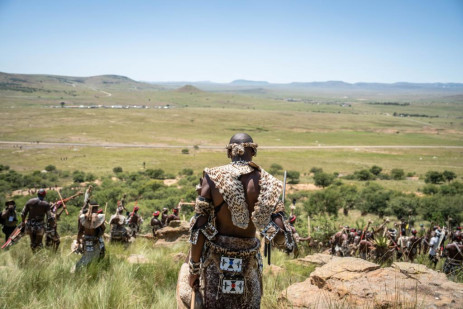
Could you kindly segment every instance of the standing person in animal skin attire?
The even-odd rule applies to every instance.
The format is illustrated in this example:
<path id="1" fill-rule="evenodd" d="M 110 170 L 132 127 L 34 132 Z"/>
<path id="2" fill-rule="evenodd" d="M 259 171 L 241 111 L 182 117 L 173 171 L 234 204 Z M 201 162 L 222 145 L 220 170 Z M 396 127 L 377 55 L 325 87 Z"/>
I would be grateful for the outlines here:
<path id="1" fill-rule="evenodd" d="M 156 237 L 156 231 L 164 227 L 162 223 L 158 218 L 160 214 L 160 212 L 159 211 L 155 211 L 153 214 L 153 218 L 151 220 L 150 224 L 152 228 L 153 237 Z"/>
<path id="2" fill-rule="evenodd" d="M 83 255 L 76 265 L 76 271 L 86 266 L 95 260 L 102 259 L 105 254 L 105 248 L 103 236 L 105 229 L 105 214 L 98 214 L 98 204 L 91 200 L 88 204 L 88 211 L 79 216 L 79 222 L 77 239 L 81 244 L 83 248 Z"/>
<path id="3" fill-rule="evenodd" d="M 143 222 L 143 220 L 139 214 L 138 215 L 139 207 L 137 206 L 135 206 L 132 213 L 130 215 L 129 222 L 129 226 L 131 230 L 132 235 L 130 236 L 135 237 L 136 237 L 136 235 L 140 230 L 140 226 Z"/>
<path id="4" fill-rule="evenodd" d="M 173 211 L 174 212 L 170 215 L 168 217 L 166 221 L 166 225 L 169 225 L 170 222 L 174 220 L 180 220 L 180 217 L 178 216 L 179 212 L 179 209 L 178 208 L 174 208 Z"/>
<path id="5" fill-rule="evenodd" d="M 189 258 L 189 284 L 195 290 L 200 283 L 205 308 L 252 308 L 260 308 L 262 292 L 262 263 L 260 253 L 260 241 L 255 237 L 257 229 L 262 230 L 264 237 L 284 246 L 289 253 L 295 246 L 290 227 L 284 223 L 284 204 L 279 198 L 284 185 L 252 161 L 257 152 L 257 146 L 248 134 L 240 133 L 233 136 L 227 148 L 231 162 L 227 165 L 205 169 L 197 191 L 199 195 L 196 200 L 195 215 L 190 222 L 190 238 L 191 248 Z"/>
<path id="6" fill-rule="evenodd" d="M 168 208 L 163 208 L 161 218 L 161 222 L 163 226 L 166 226 L 167 224 L 167 220 L 169 215 L 168 214 Z"/>
<path id="7" fill-rule="evenodd" d="M 459 272 L 463 271 L 463 237 L 462 233 L 458 231 L 452 235 L 453 238 L 451 243 L 446 246 L 444 251 L 444 255 L 446 258 L 443 269 L 444 273 L 452 275 L 456 274 Z"/>
<path id="8" fill-rule="evenodd" d="M 43 247 L 43 237 L 45 233 L 45 217 L 46 217 L 48 225 L 53 226 L 55 222 L 50 210 L 50 206 L 48 202 L 44 200 L 47 192 L 43 189 L 39 189 L 37 194 L 37 198 L 33 198 L 28 201 L 24 207 L 21 215 L 22 217 L 22 222 L 26 224 L 26 232 L 30 237 L 30 245 L 33 252 L 35 252 Z"/>
<path id="9" fill-rule="evenodd" d="M 294 226 L 296 221 L 296 215 L 292 215 L 291 217 L 290 215 L 289 221 L 288 219 L 292 231 L 293 237 L 296 243 L 298 243 L 304 241 L 310 242 L 311 241 L 311 237 L 304 237 L 306 238 L 300 237 L 300 236 Z"/>
<path id="10" fill-rule="evenodd" d="M 0 220 L 3 226 L 2 231 L 5 235 L 5 241 L 7 241 L 11 234 L 15 229 L 17 225 L 18 221 L 16 211 L 16 205 L 14 201 L 15 200 L 9 200 L 5 202 L 6 209 L 2 211 Z"/>
<path id="11" fill-rule="evenodd" d="M 125 226 L 127 222 L 125 221 L 127 221 L 125 217 L 122 213 L 123 213 L 123 208 L 119 207 L 116 210 L 116 214 L 112 216 L 111 217 L 109 223 L 111 228 L 110 231 L 110 242 L 119 242 L 126 243 L 128 242 L 130 237 L 129 238 L 128 232 Z"/>

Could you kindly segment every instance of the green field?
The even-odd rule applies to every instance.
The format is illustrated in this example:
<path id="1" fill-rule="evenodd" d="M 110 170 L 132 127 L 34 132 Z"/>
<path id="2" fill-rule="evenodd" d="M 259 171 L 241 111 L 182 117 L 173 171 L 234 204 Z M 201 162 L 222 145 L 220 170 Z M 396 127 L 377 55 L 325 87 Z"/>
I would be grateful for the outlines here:
<path id="1" fill-rule="evenodd" d="M 304 174 L 313 166 L 323 167 L 325 171 L 344 174 L 376 164 L 387 170 L 399 168 L 422 175 L 428 170 L 451 170 L 463 177 L 463 103 L 460 95 L 436 93 L 396 93 L 384 94 L 344 93 L 338 89 L 321 93 L 277 88 L 269 91 L 243 93 L 242 89 L 209 92 L 186 86 L 178 90 L 138 82 L 119 76 L 104 76 L 87 78 L 1 74 L 2 89 L 0 93 L 0 141 L 25 142 L 30 144 L 0 144 L 1 163 L 20 171 L 38 170 L 51 163 L 64 171 L 78 169 L 104 174 L 110 173 L 113 167 L 121 166 L 128 171 L 140 170 L 144 161 L 147 168 L 160 168 L 173 173 L 184 167 L 200 172 L 204 167 L 223 163 L 228 160 L 221 149 L 235 132 L 248 132 L 261 147 L 256 160 L 266 169 L 273 163 L 279 163 L 287 170 L 297 170 Z M 63 102 L 67 105 L 145 105 L 149 107 L 170 105 L 171 109 L 88 109 L 56 108 Z M 75 143 L 84 145 L 61 147 L 40 145 L 40 142 Z M 393 112 L 433 116 L 438 118 L 420 117 L 393 117 Z M 397 146 L 397 148 L 356 148 L 350 146 Z M 409 105 L 384 105 L 375 103 L 391 101 Z M 400 148 L 400 146 L 434 146 L 437 148 Z M 296 149 L 297 146 L 312 146 L 320 149 Z M 326 146 L 347 146 L 343 149 L 325 149 Z M 174 148 L 136 148 L 141 146 L 158 147 L 168 146 Z M 101 146 L 122 144 L 129 148 Z M 287 102 L 286 97 L 297 98 L 296 102 Z M 189 148 L 189 154 L 181 154 L 183 148 Z M 264 148 L 286 146 L 290 149 Z M 460 148 L 445 148 L 441 146 L 456 146 Z"/>

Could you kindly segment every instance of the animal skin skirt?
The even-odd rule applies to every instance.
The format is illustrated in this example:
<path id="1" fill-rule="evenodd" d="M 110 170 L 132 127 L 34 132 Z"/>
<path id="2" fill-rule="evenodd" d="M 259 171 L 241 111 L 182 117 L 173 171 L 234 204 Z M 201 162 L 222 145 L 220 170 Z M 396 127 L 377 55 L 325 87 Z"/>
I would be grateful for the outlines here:
<path id="1" fill-rule="evenodd" d="M 203 291 L 205 308 L 218 308 L 222 309 L 229 308 L 260 308 L 260 304 L 262 293 L 262 260 L 260 254 L 260 241 L 256 238 L 241 238 L 217 235 L 213 241 L 206 243 L 206 252 L 205 252 L 201 278 Z"/>

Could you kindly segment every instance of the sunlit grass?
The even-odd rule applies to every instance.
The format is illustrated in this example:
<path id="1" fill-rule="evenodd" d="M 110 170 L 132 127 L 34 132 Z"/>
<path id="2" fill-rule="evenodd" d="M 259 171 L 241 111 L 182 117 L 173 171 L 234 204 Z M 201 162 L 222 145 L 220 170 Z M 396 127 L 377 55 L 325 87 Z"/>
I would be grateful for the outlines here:
<path id="1" fill-rule="evenodd" d="M 73 254 L 69 255 L 71 239 L 65 237 L 57 255 L 45 249 L 34 255 L 29 248 L 28 240 L 24 238 L 8 251 L 0 252 L 0 308 L 169 308 L 176 308 L 175 294 L 178 272 L 183 261 L 173 257 L 180 252 L 186 254 L 188 250 L 188 243 L 181 243 L 168 247 L 156 247 L 152 241 L 140 238 L 126 249 L 120 245 L 107 244 L 107 252 L 105 258 L 99 262 L 91 264 L 86 270 L 71 274 L 71 269 L 80 257 Z M 278 274 L 266 271 L 263 278 L 264 294 L 262 301 L 262 308 L 278 308 L 278 298 L 283 290 L 293 283 L 305 280 L 314 268 L 291 263 L 291 257 L 274 249 L 272 255 L 272 263 L 284 269 Z M 149 262 L 144 264 L 131 264 L 126 260 L 131 254 L 143 255 Z M 269 266 L 265 263 L 264 270 Z"/>

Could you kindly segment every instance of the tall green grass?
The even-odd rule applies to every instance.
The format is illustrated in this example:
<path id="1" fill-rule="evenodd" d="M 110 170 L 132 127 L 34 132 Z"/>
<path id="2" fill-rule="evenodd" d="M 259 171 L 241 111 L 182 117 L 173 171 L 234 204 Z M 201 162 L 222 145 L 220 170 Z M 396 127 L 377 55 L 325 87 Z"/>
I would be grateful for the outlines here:
<path id="1" fill-rule="evenodd" d="M 151 240 L 139 238 L 126 249 L 120 245 L 107 244 L 107 251 L 104 259 L 79 272 L 71 273 L 71 269 L 80 257 L 70 253 L 71 238 L 63 238 L 61 246 L 57 254 L 45 249 L 33 255 L 28 240 L 24 238 L 7 251 L 0 252 L 0 308 L 177 308 L 175 298 L 177 278 L 183 259 L 173 258 L 180 252 L 187 254 L 189 245 L 185 242 L 166 247 L 155 246 Z M 263 280 L 264 286 L 264 295 L 262 301 L 262 308 L 281 308 L 278 304 L 278 297 L 290 284 L 305 280 L 313 269 L 312 267 L 297 265 L 290 262 L 291 258 L 283 253 L 273 250 L 271 263 L 284 268 L 280 273 L 265 272 Z M 149 263 L 139 264 L 131 264 L 126 260 L 131 254 L 144 255 Z"/>

